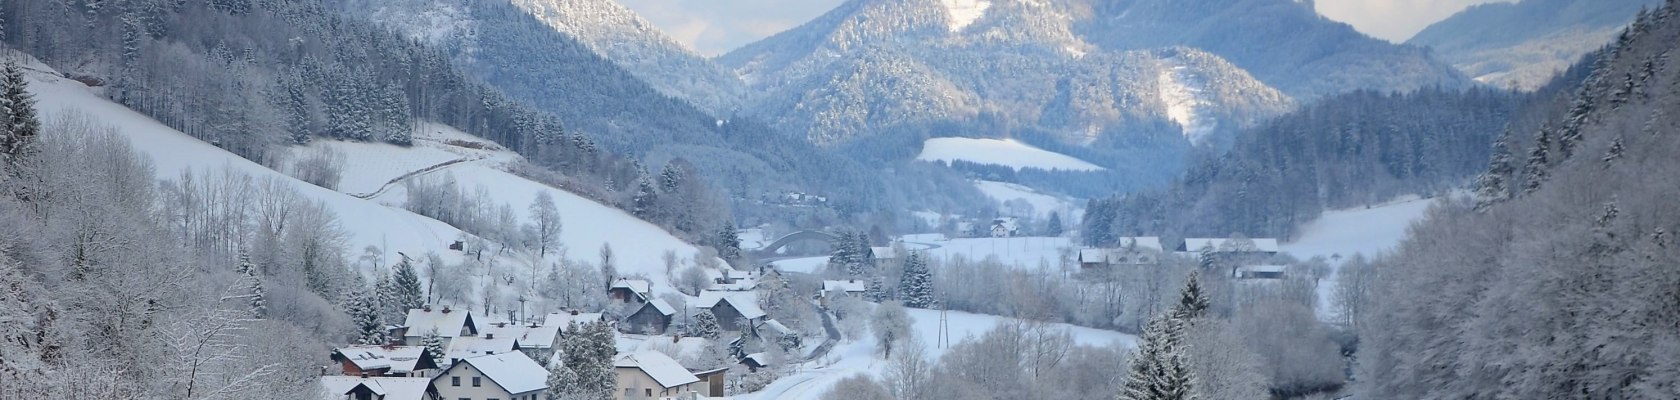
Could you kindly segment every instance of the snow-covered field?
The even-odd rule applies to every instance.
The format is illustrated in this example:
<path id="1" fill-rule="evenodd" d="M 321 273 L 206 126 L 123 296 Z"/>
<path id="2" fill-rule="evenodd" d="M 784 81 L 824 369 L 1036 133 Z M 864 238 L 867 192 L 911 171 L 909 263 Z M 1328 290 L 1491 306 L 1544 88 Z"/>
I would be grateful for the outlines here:
<path id="1" fill-rule="evenodd" d="M 945 6 L 950 18 L 948 27 L 951 32 L 958 32 L 982 17 L 990 6 L 990 1 L 984 0 L 942 0 L 941 3 Z"/>
<path id="2" fill-rule="evenodd" d="M 933 138 L 926 141 L 916 160 L 945 162 L 959 160 L 977 163 L 999 165 L 1016 169 L 1035 168 L 1050 170 L 1093 171 L 1104 169 L 1099 166 L 1070 156 L 1041 149 L 1013 140 L 962 138 Z"/>
<path id="3" fill-rule="evenodd" d="M 1338 255 L 1344 258 L 1360 252 L 1369 257 L 1393 248 L 1404 238 L 1411 223 L 1421 218 L 1434 201 L 1411 196 L 1368 208 L 1360 208 L 1326 211 L 1317 219 L 1302 226 L 1299 237 L 1293 241 L 1280 245 L 1280 249 L 1303 259 L 1321 255 L 1328 258 Z"/>
<path id="4" fill-rule="evenodd" d="M 738 396 L 734 398 L 753 400 L 798 400 L 817 399 L 838 381 L 859 374 L 882 377 L 890 363 L 880 357 L 878 342 L 870 336 L 840 343 L 825 357 L 805 364 L 803 369 L 778 380 L 759 392 Z M 912 321 L 912 331 L 923 347 L 930 360 L 936 360 L 949 350 L 948 346 L 957 344 L 970 337 L 977 337 L 999 325 L 1019 321 L 1013 318 L 951 311 L 946 313 L 946 324 L 949 340 L 947 347 L 941 347 L 938 338 L 941 312 L 935 310 L 907 309 Z M 1118 332 L 1073 326 L 1064 324 L 1051 324 L 1053 328 L 1070 330 L 1076 344 L 1092 346 L 1105 346 L 1117 344 L 1127 347 L 1135 347 L 1136 337 Z"/>
<path id="5" fill-rule="evenodd" d="M 906 242 L 932 244 L 932 248 L 925 251 L 931 258 L 948 259 L 959 255 L 975 261 L 993 258 L 1006 265 L 1021 269 L 1038 269 L 1047 268 L 1051 271 L 1059 270 L 1062 249 L 1075 246 L 1071 239 L 1062 237 L 966 238 L 947 239 L 941 235 L 910 235 L 905 237 Z"/>
<path id="6" fill-rule="evenodd" d="M 1001 203 L 999 209 L 1013 216 L 1020 217 L 1047 218 L 1052 212 L 1059 213 L 1064 222 L 1065 226 L 1072 226 L 1072 222 L 1078 221 L 1079 215 L 1078 207 L 1074 202 L 1064 198 L 1042 193 L 1029 187 L 1013 183 L 977 180 L 973 183 L 983 194 L 997 202 L 1004 203 L 1018 199 L 1023 200 L 1032 206 L 1031 213 L 1019 212 Z"/>
<path id="7" fill-rule="evenodd" d="M 1189 68 L 1177 60 L 1168 58 L 1165 68 L 1160 71 L 1158 93 L 1167 106 L 1166 116 L 1181 126 L 1184 135 L 1193 143 L 1200 143 L 1215 128 L 1216 121 L 1205 115 L 1202 109 L 1210 105 L 1209 101 L 1204 99 L 1202 83 L 1190 72 Z"/>
<path id="8" fill-rule="evenodd" d="M 662 254 L 669 249 L 688 259 L 698 253 L 698 249 L 663 230 L 619 210 L 497 169 L 519 156 L 507 151 L 489 151 L 474 155 L 470 149 L 451 151 L 439 147 L 445 142 L 484 140 L 440 125 L 426 124 L 415 134 L 420 145 L 407 148 L 390 145 L 325 141 L 320 145 L 344 152 L 347 160 L 343 181 L 347 192 L 368 190 L 457 157 L 466 159 L 426 173 L 450 173 L 469 190 L 483 184 L 495 201 L 510 204 L 523 223 L 537 191 L 547 191 L 553 196 L 564 224 L 561 242 L 574 258 L 593 260 L 603 243 L 610 243 L 618 259 L 618 270 L 625 273 L 645 273 L 655 284 L 656 293 L 672 290 L 665 282 Z M 335 213 L 347 231 L 346 248 L 358 251 L 369 246 L 383 247 L 387 259 L 393 259 L 398 252 L 413 255 L 437 252 L 450 262 L 459 260 L 459 254 L 446 248 L 463 233 L 445 223 L 400 209 L 407 196 L 398 183 L 366 200 L 351 195 L 321 188 L 295 179 L 170 128 L 150 118 L 101 97 L 83 84 L 61 77 L 37 62 L 28 76 L 43 119 L 79 112 L 115 128 L 120 136 L 128 138 L 139 153 L 149 155 L 156 166 L 158 179 L 175 179 L 184 171 L 199 172 L 224 169 L 256 178 L 273 177 L 286 182 L 306 198 L 323 203 Z"/>

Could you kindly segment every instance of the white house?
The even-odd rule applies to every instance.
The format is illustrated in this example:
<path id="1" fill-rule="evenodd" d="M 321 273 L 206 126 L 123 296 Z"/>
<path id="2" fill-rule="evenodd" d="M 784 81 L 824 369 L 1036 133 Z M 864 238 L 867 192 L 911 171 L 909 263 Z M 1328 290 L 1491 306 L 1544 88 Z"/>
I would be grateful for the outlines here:
<path id="1" fill-rule="evenodd" d="M 867 283 L 861 280 L 852 279 L 850 280 L 823 280 L 821 293 L 819 293 L 821 305 L 825 307 L 830 306 L 832 300 L 843 297 L 862 297 L 867 290 Z"/>
<path id="2" fill-rule="evenodd" d="M 718 319 L 719 325 L 723 330 L 737 332 L 756 326 L 767 314 L 759 305 L 756 292 L 735 292 L 713 291 L 702 291 L 693 305 L 698 308 L 710 310 Z M 740 325 L 744 320 L 748 325 Z"/>
<path id="3" fill-rule="evenodd" d="M 1001 217 L 993 219 L 990 230 L 990 236 L 996 238 L 1004 238 L 1013 236 L 1019 231 L 1015 217 Z"/>
<path id="4" fill-rule="evenodd" d="M 414 377 L 370 377 L 348 376 L 322 376 L 319 381 L 322 400 L 440 400 L 438 393 L 431 388 L 431 379 Z"/>
<path id="5" fill-rule="evenodd" d="M 452 341 L 445 348 L 444 364 L 456 364 L 462 360 L 487 355 L 501 354 L 515 352 L 522 348 L 522 344 L 516 335 L 505 334 L 501 335 L 489 332 L 482 335 L 460 337 Z"/>
<path id="6" fill-rule="evenodd" d="M 403 334 L 404 344 L 419 345 L 423 343 L 423 338 L 429 334 L 436 334 L 441 340 L 445 348 L 449 347 L 450 342 L 459 337 L 476 336 L 479 331 L 478 326 L 468 310 L 453 310 L 449 306 L 435 307 L 428 305 L 421 308 L 409 310 L 404 325 Z"/>
<path id="7" fill-rule="evenodd" d="M 604 313 L 587 313 L 576 310 L 570 310 L 564 312 L 548 313 L 544 319 L 543 325 L 557 327 L 562 331 L 574 323 L 581 325 L 586 323 L 605 321 Z"/>
<path id="8" fill-rule="evenodd" d="M 441 399 L 454 400 L 466 399 L 479 400 L 540 400 L 547 386 L 548 370 L 519 351 L 501 354 L 466 358 L 444 370 L 431 381 Z"/>
<path id="9" fill-rule="evenodd" d="M 706 391 L 705 386 L 700 379 L 675 360 L 660 352 L 648 350 L 638 352 L 618 355 L 614 362 L 618 390 L 614 394 L 615 400 L 650 399 L 685 397 L 691 393 Z"/>

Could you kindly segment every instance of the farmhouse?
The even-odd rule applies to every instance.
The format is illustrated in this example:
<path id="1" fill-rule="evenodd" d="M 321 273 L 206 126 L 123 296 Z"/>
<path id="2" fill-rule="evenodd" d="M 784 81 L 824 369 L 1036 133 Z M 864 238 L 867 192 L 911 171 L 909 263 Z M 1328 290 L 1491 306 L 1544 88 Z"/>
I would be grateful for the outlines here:
<path id="1" fill-rule="evenodd" d="M 756 293 L 750 292 L 736 292 L 702 291 L 694 306 L 709 310 L 717 317 L 720 328 L 726 331 L 738 332 L 755 327 L 767 314 L 758 306 Z"/>
<path id="2" fill-rule="evenodd" d="M 614 394 L 615 400 L 669 398 L 687 395 L 696 392 L 710 392 L 708 382 L 702 380 L 667 355 L 655 351 L 647 350 L 634 353 L 620 354 L 614 362 L 618 390 Z"/>
<path id="3" fill-rule="evenodd" d="M 341 364 L 343 374 L 347 376 L 417 377 L 424 377 L 426 372 L 439 368 L 436 358 L 422 346 L 373 346 L 352 346 L 335 349 L 331 355 L 332 360 Z"/>
<path id="4" fill-rule="evenodd" d="M 520 352 L 508 353 L 467 358 L 452 365 L 432 380 L 432 384 L 441 399 L 483 399 L 536 400 L 540 398 L 547 387 L 548 370 Z"/>
<path id="5" fill-rule="evenodd" d="M 1208 249 L 1215 253 L 1232 254 L 1251 254 L 1274 255 L 1280 251 L 1277 239 L 1271 238 L 1236 239 L 1218 238 L 1187 238 L 1177 247 L 1175 251 L 1195 253 Z"/>
<path id="6" fill-rule="evenodd" d="M 1093 270 L 1106 269 L 1118 266 L 1158 265 L 1163 250 L 1158 237 L 1125 237 L 1118 240 L 1119 246 L 1108 248 L 1083 248 L 1078 254 L 1078 260 L 1082 270 Z"/>
<path id="7" fill-rule="evenodd" d="M 575 323 L 580 325 L 595 322 L 605 321 L 604 313 L 585 313 L 578 310 L 569 310 L 564 312 L 548 313 L 544 319 L 543 325 L 556 327 L 562 331 Z"/>
<path id="8" fill-rule="evenodd" d="M 449 348 L 450 342 L 459 337 L 477 336 L 479 329 L 468 310 L 452 310 L 448 305 L 437 309 L 430 305 L 426 305 L 421 308 L 409 310 L 402 331 L 404 344 L 417 345 L 423 343 L 425 335 L 436 334 L 441 340 L 444 348 Z"/>
<path id="9" fill-rule="evenodd" d="M 322 400 L 441 400 L 438 394 L 431 386 L 431 380 L 427 378 L 409 377 L 369 377 L 347 376 L 322 376 L 319 381 L 323 395 Z"/>
<path id="10" fill-rule="evenodd" d="M 627 333 L 634 333 L 655 335 L 664 334 L 668 329 L 673 317 L 676 313 L 676 309 L 662 299 L 654 299 L 643 304 L 639 309 L 625 318 L 619 328 Z"/>
<path id="11" fill-rule="evenodd" d="M 608 292 L 609 296 L 612 300 L 624 303 L 638 302 L 639 303 L 646 303 L 651 297 L 650 284 L 647 280 L 620 278 L 610 286 Z"/>
<path id="12" fill-rule="evenodd" d="M 822 289 L 819 295 L 820 304 L 824 307 L 829 307 L 834 299 L 845 297 L 862 297 L 867 290 L 867 284 L 860 280 L 853 279 L 849 280 L 827 280 L 823 281 Z"/>
<path id="13" fill-rule="evenodd" d="M 509 353 L 518 351 L 523 348 L 517 336 L 507 335 L 499 335 L 488 332 L 480 336 L 470 336 L 457 338 L 447 346 L 445 360 L 450 364 L 458 363 L 465 359 L 489 355 Z"/>

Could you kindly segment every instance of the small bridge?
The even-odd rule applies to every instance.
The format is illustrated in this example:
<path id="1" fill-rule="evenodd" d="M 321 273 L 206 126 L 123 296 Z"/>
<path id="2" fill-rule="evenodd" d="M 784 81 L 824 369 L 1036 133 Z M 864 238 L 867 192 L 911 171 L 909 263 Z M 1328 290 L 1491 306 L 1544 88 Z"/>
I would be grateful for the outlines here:
<path id="1" fill-rule="evenodd" d="M 774 255 L 783 248 L 792 243 L 803 241 L 820 241 L 826 243 L 831 242 L 839 236 L 830 233 L 819 231 L 806 230 L 790 233 L 779 238 L 762 248 L 756 251 L 761 257 Z"/>

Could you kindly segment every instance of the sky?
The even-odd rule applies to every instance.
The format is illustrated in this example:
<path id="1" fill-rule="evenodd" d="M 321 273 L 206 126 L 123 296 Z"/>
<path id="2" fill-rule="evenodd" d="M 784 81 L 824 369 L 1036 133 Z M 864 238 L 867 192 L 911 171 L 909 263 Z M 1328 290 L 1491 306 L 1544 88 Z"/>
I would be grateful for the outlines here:
<path id="1" fill-rule="evenodd" d="M 676 40 L 707 56 L 715 56 L 804 23 L 839 5 L 845 0 L 616 0 L 652 22 Z M 1510 0 L 1316 0 L 1316 8 L 1327 17 L 1348 23 L 1364 33 L 1383 39 L 1398 42 L 1404 41 L 1425 27 L 1473 4 Z"/>

